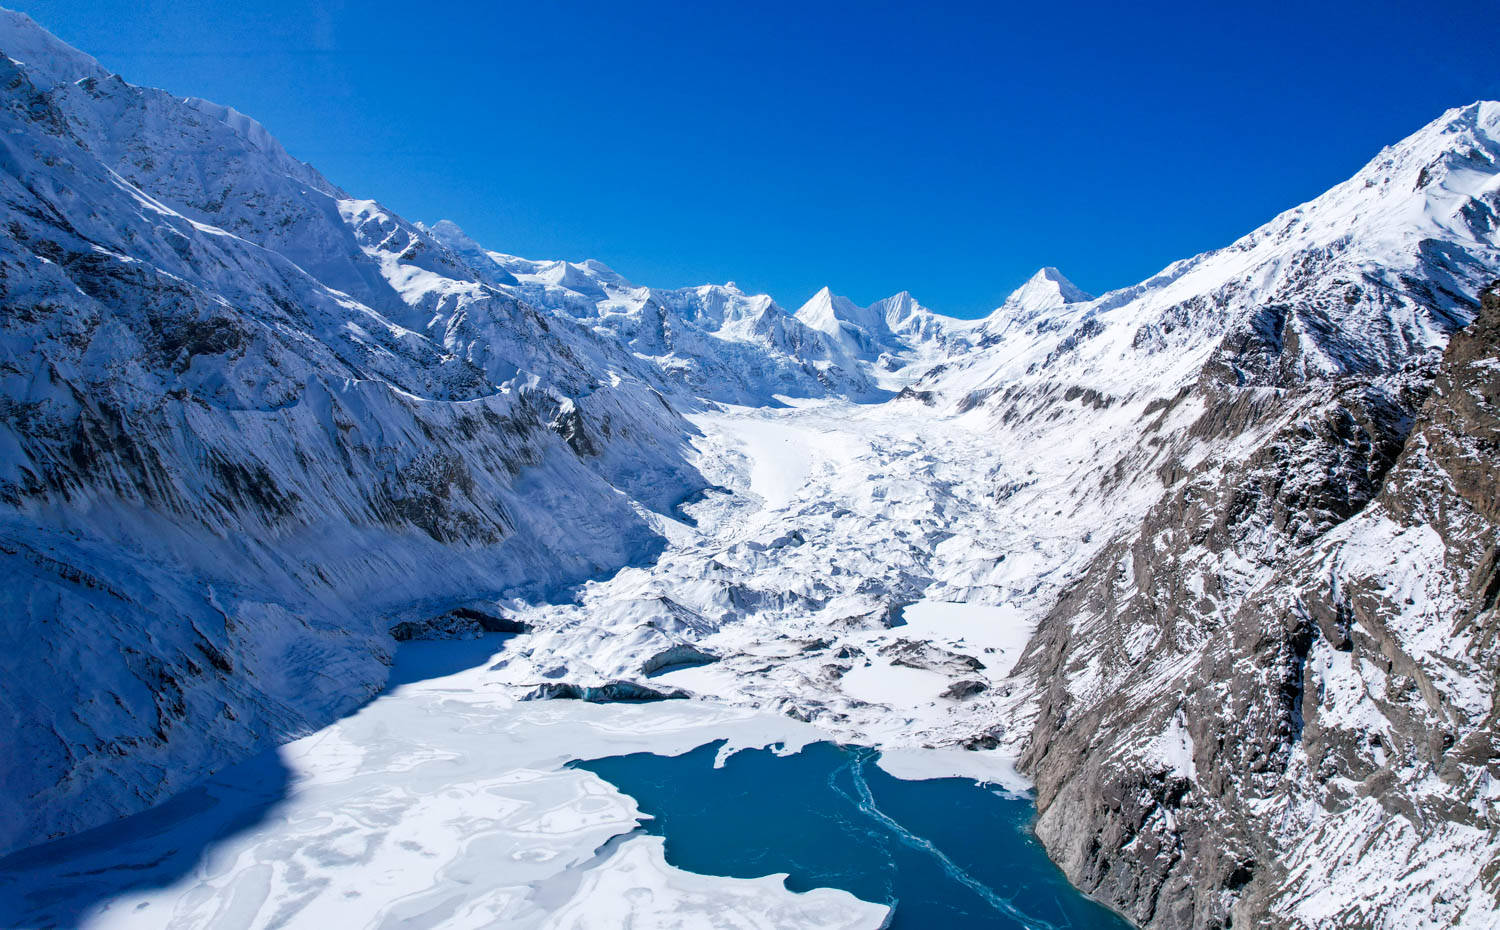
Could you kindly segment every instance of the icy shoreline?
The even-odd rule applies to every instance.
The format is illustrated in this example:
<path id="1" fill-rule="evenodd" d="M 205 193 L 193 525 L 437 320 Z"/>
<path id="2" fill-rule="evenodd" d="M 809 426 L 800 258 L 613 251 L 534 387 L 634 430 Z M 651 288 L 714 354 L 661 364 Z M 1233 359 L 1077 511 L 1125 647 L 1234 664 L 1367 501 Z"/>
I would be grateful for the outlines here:
<path id="1" fill-rule="evenodd" d="M 790 752 L 823 734 L 797 721 L 698 702 L 599 706 L 576 701 L 519 702 L 492 681 L 483 647 L 498 645 L 489 638 L 481 642 L 414 643 L 403 647 L 394 674 L 410 679 L 412 665 L 452 662 L 455 652 L 478 664 L 455 673 L 398 684 L 355 714 L 272 753 L 286 770 L 284 786 L 265 777 L 277 766 L 263 757 L 221 773 L 193 791 L 194 803 L 172 810 L 172 803 L 126 822 L 13 856 L 0 879 L 6 926 L 69 925 L 92 928 L 184 926 L 378 926 L 395 919 L 407 926 L 479 927 L 500 919 L 509 927 L 570 928 L 617 926 L 626 914 L 646 925 L 698 920 L 722 911 L 757 916 L 763 925 L 857 930 L 882 926 L 888 909 L 831 888 L 793 894 L 774 876 L 753 880 L 699 876 L 666 865 L 659 840 L 636 832 L 641 814 L 634 801 L 589 772 L 564 767 L 571 760 L 646 751 L 672 755 L 724 738 L 732 749 L 784 745 Z"/>

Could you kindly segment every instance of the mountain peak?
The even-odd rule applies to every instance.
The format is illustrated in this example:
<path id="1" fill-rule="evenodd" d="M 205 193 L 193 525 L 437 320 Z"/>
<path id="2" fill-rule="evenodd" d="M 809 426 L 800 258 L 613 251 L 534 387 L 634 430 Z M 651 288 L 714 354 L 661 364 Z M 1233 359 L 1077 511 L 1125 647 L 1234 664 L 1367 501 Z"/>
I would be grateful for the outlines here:
<path id="1" fill-rule="evenodd" d="M 986 318 L 982 328 L 994 338 L 1012 324 L 1029 320 L 1041 315 L 1055 312 L 1069 305 L 1093 300 L 1093 296 L 1075 285 L 1054 266 L 1044 266 L 1037 271 L 1023 284 L 1009 295 L 1001 306 Z"/>
<path id="2" fill-rule="evenodd" d="M 1044 266 L 1032 275 L 1024 284 L 1009 295 L 1005 302 L 1005 306 L 1030 311 L 1053 309 L 1068 304 L 1091 300 L 1092 296 L 1075 285 L 1054 266 Z"/>
<path id="3" fill-rule="evenodd" d="M 456 250 L 465 251 L 483 251 L 478 243 L 474 240 L 456 223 L 447 219 L 442 219 L 425 228 L 427 232 L 440 243 Z"/>
<path id="4" fill-rule="evenodd" d="M 861 323 L 862 309 L 847 298 L 833 293 L 826 284 L 793 314 L 803 322 L 815 328 L 831 333 L 836 332 L 839 322 Z"/>
<path id="5" fill-rule="evenodd" d="M 894 330 L 919 310 L 925 309 L 913 298 L 909 291 L 904 290 L 876 302 L 869 309 L 873 314 L 883 319 L 888 327 Z"/>

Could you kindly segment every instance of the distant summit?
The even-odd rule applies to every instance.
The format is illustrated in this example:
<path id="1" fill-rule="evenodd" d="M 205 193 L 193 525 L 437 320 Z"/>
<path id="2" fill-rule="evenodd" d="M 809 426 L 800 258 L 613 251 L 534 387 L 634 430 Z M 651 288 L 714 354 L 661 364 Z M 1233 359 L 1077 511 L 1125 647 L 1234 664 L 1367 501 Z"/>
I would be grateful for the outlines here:
<path id="1" fill-rule="evenodd" d="M 1055 267 L 1047 266 L 1040 269 L 1026 282 L 1007 297 L 1004 306 L 1030 311 L 1055 309 L 1067 304 L 1092 300 L 1093 296 L 1075 285 Z"/>
<path id="2" fill-rule="evenodd" d="M 833 294 L 826 285 L 796 311 L 795 318 L 808 327 L 823 334 L 852 359 L 874 360 L 883 356 L 897 357 L 920 356 L 952 344 L 969 326 L 964 322 L 937 314 L 922 305 L 905 290 L 862 308 L 846 297 Z"/>
<path id="3" fill-rule="evenodd" d="M 1055 267 L 1047 266 L 1040 269 L 1008 296 L 1002 305 L 985 318 L 981 325 L 982 341 L 992 342 L 999 339 L 1012 324 L 1024 324 L 1042 315 L 1058 311 L 1069 305 L 1094 300 L 1093 296 L 1075 285 Z"/>

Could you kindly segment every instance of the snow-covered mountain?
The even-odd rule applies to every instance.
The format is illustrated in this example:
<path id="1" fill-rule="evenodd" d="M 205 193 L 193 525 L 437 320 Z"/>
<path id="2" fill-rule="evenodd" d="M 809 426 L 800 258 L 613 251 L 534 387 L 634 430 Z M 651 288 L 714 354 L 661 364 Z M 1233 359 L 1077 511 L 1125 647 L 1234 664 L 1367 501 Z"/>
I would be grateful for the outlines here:
<path id="1" fill-rule="evenodd" d="M 1480 308 L 1476 296 L 1500 270 L 1500 103 L 1481 103 L 1448 112 L 1318 199 L 1287 212 L 1227 248 L 1176 263 L 1145 283 L 1005 328 L 1003 338 L 935 373 L 917 388 L 992 422 L 997 441 L 1039 451 L 1035 482 L 1056 484 L 1026 505 L 1054 507 L 1054 526 L 1073 524 L 1078 550 L 1091 556 L 1045 616 L 1017 669 L 1025 767 L 1038 778 L 1039 835 L 1076 882 L 1147 926 L 1414 926 L 1485 925 L 1497 918 L 1494 880 L 1480 871 L 1495 855 L 1494 757 L 1471 747 L 1493 744 L 1495 691 L 1493 565 L 1476 554 L 1500 541 L 1477 486 L 1496 473 L 1492 403 L 1473 360 L 1495 356 L 1491 320 L 1465 342 L 1463 373 L 1438 354 Z M 1473 384 L 1471 394 L 1431 385 Z"/>
<path id="2" fill-rule="evenodd" d="M 534 261 L 483 249 L 450 221 L 439 221 L 428 231 L 480 272 L 486 282 L 530 304 L 564 314 L 616 338 L 692 396 L 745 405 L 773 404 L 777 395 L 802 398 L 840 396 L 874 401 L 889 396 L 882 373 L 935 357 L 957 344 L 952 336 L 969 328 L 964 322 L 935 314 L 903 292 L 863 309 L 824 288 L 795 314 L 789 314 L 768 295 L 746 295 L 734 283 L 675 289 L 639 287 L 600 262 Z"/>
<path id="3" fill-rule="evenodd" d="M 905 368 L 917 372 L 971 343 L 977 323 L 944 316 L 921 305 L 906 291 L 862 307 L 824 287 L 791 315 L 766 294 L 747 295 L 733 283 L 674 289 L 638 286 L 599 261 L 534 261 L 485 249 L 446 219 L 425 230 L 476 269 L 486 283 L 530 304 L 569 316 L 619 340 L 693 397 L 752 406 L 776 403 L 776 397 L 807 398 L 838 396 L 867 401 L 889 398 L 895 385 L 905 383 L 889 374 Z M 1028 305 L 1041 308 L 1042 295 L 1036 294 Z M 1064 281 L 1066 293 L 1081 293 Z"/>
<path id="4" fill-rule="evenodd" d="M 1150 928 L 1486 926 L 1497 921 L 1496 576 L 1496 297 L 1479 295 L 1500 273 L 1500 103 L 1459 107 L 1381 153 L 1351 179 L 1223 248 L 1175 263 L 1143 283 L 1093 298 L 1045 267 L 982 322 L 953 321 L 902 293 L 863 308 L 825 288 L 794 313 L 731 284 L 667 290 L 636 285 L 599 262 L 532 261 L 482 247 L 449 221 L 423 226 L 342 191 L 233 109 L 130 85 L 18 14 L 0 15 L 0 558 L 10 647 L 0 686 L 0 850 L 74 832 L 152 805 L 233 759 L 328 723 L 379 689 L 395 639 L 488 627 L 529 630 L 486 680 L 525 696 L 653 697 L 677 688 L 795 716 L 844 738 L 889 748 L 953 746 L 1013 754 L 1036 783 L 1040 839 L 1077 885 Z"/>
<path id="5" fill-rule="evenodd" d="M 795 312 L 796 319 L 825 335 L 846 358 L 868 362 L 877 362 L 882 370 L 893 370 L 911 364 L 913 360 L 929 362 L 966 345 L 972 323 L 940 315 L 921 305 L 906 291 L 862 307 L 824 287 Z"/>
<path id="6" fill-rule="evenodd" d="M 654 564 L 589 587 L 575 604 L 538 606 L 526 615 L 538 632 L 506 672 L 517 684 L 559 678 L 583 688 L 672 669 L 659 682 L 806 718 L 851 740 L 1014 748 L 1037 781 L 1041 837 L 1075 882 L 1147 927 L 1484 925 L 1497 919 L 1493 885 L 1480 869 L 1494 854 L 1494 758 L 1474 749 L 1493 739 L 1495 567 L 1478 554 L 1500 543 L 1479 476 L 1496 473 L 1485 389 L 1439 389 L 1447 403 L 1424 402 L 1435 383 L 1472 383 L 1498 359 L 1488 324 L 1463 342 L 1464 374 L 1439 361 L 1444 345 L 1479 313 L 1479 292 L 1499 275 L 1500 104 L 1455 109 L 1379 156 L 1352 179 L 1223 249 L 1174 264 L 1143 284 L 1088 300 L 1045 271 L 989 320 L 993 338 L 938 363 L 896 402 L 854 412 L 813 410 L 786 419 L 779 433 L 760 419 L 704 430 L 728 437 L 700 460 L 720 484 L 733 485 L 738 455 L 751 459 L 748 488 L 768 509 L 741 522 L 714 509 L 695 510 L 709 534 L 673 546 Z M 937 602 L 961 601 L 1011 619 L 1025 652 L 999 630 L 917 621 Z M 803 319 L 869 328 L 869 315 L 824 293 Z M 1445 464 L 1425 463 L 1407 441 L 1441 420 Z M 1397 481 L 1423 489 L 1399 520 L 1375 516 Z M 771 459 L 798 477 L 788 485 L 758 465 Z M 1402 606 L 1417 577 L 1435 593 Z"/>
<path id="7" fill-rule="evenodd" d="M 1042 316 L 1055 317 L 1068 305 L 1086 302 L 1094 298 L 1069 281 L 1058 269 L 1049 266 L 1038 270 L 1030 279 L 1008 296 L 1004 303 L 979 324 L 980 340 L 983 344 L 992 345 L 1002 339 L 1012 327 L 1023 327 Z"/>
<path id="8" fill-rule="evenodd" d="M 288 155 L 255 123 L 227 109 L 125 84 L 16 13 L 0 14 L 3 77 L 0 270 L 0 541 L 8 648 L 0 699 L 5 711 L 0 848 L 93 825 L 163 799 L 220 765 L 352 709 L 384 682 L 392 621 L 509 589 L 550 590 L 648 556 L 661 545 L 647 513 L 666 512 L 705 484 L 683 455 L 691 428 L 662 397 L 668 382 L 616 341 L 497 291 L 426 233 L 370 201 L 355 200 Z"/>

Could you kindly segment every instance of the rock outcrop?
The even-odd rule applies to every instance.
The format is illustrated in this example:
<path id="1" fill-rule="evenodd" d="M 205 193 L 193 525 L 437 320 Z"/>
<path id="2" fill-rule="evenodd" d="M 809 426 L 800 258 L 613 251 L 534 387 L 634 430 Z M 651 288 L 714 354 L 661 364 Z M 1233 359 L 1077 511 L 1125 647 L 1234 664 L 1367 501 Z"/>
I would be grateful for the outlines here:
<path id="1" fill-rule="evenodd" d="M 1455 336 L 1439 364 L 1412 364 L 1388 375 L 1316 383 L 1278 398 L 1256 416 L 1274 419 L 1278 427 L 1234 462 L 1204 462 L 1153 506 L 1140 528 L 1104 549 L 1043 623 L 1016 673 L 1040 684 L 1038 711 L 1023 762 L 1037 780 L 1040 837 L 1076 883 L 1149 928 L 1482 926 L 1500 918 L 1500 855 L 1496 707 L 1500 518 L 1500 296 L 1492 286 L 1474 325 Z"/>

